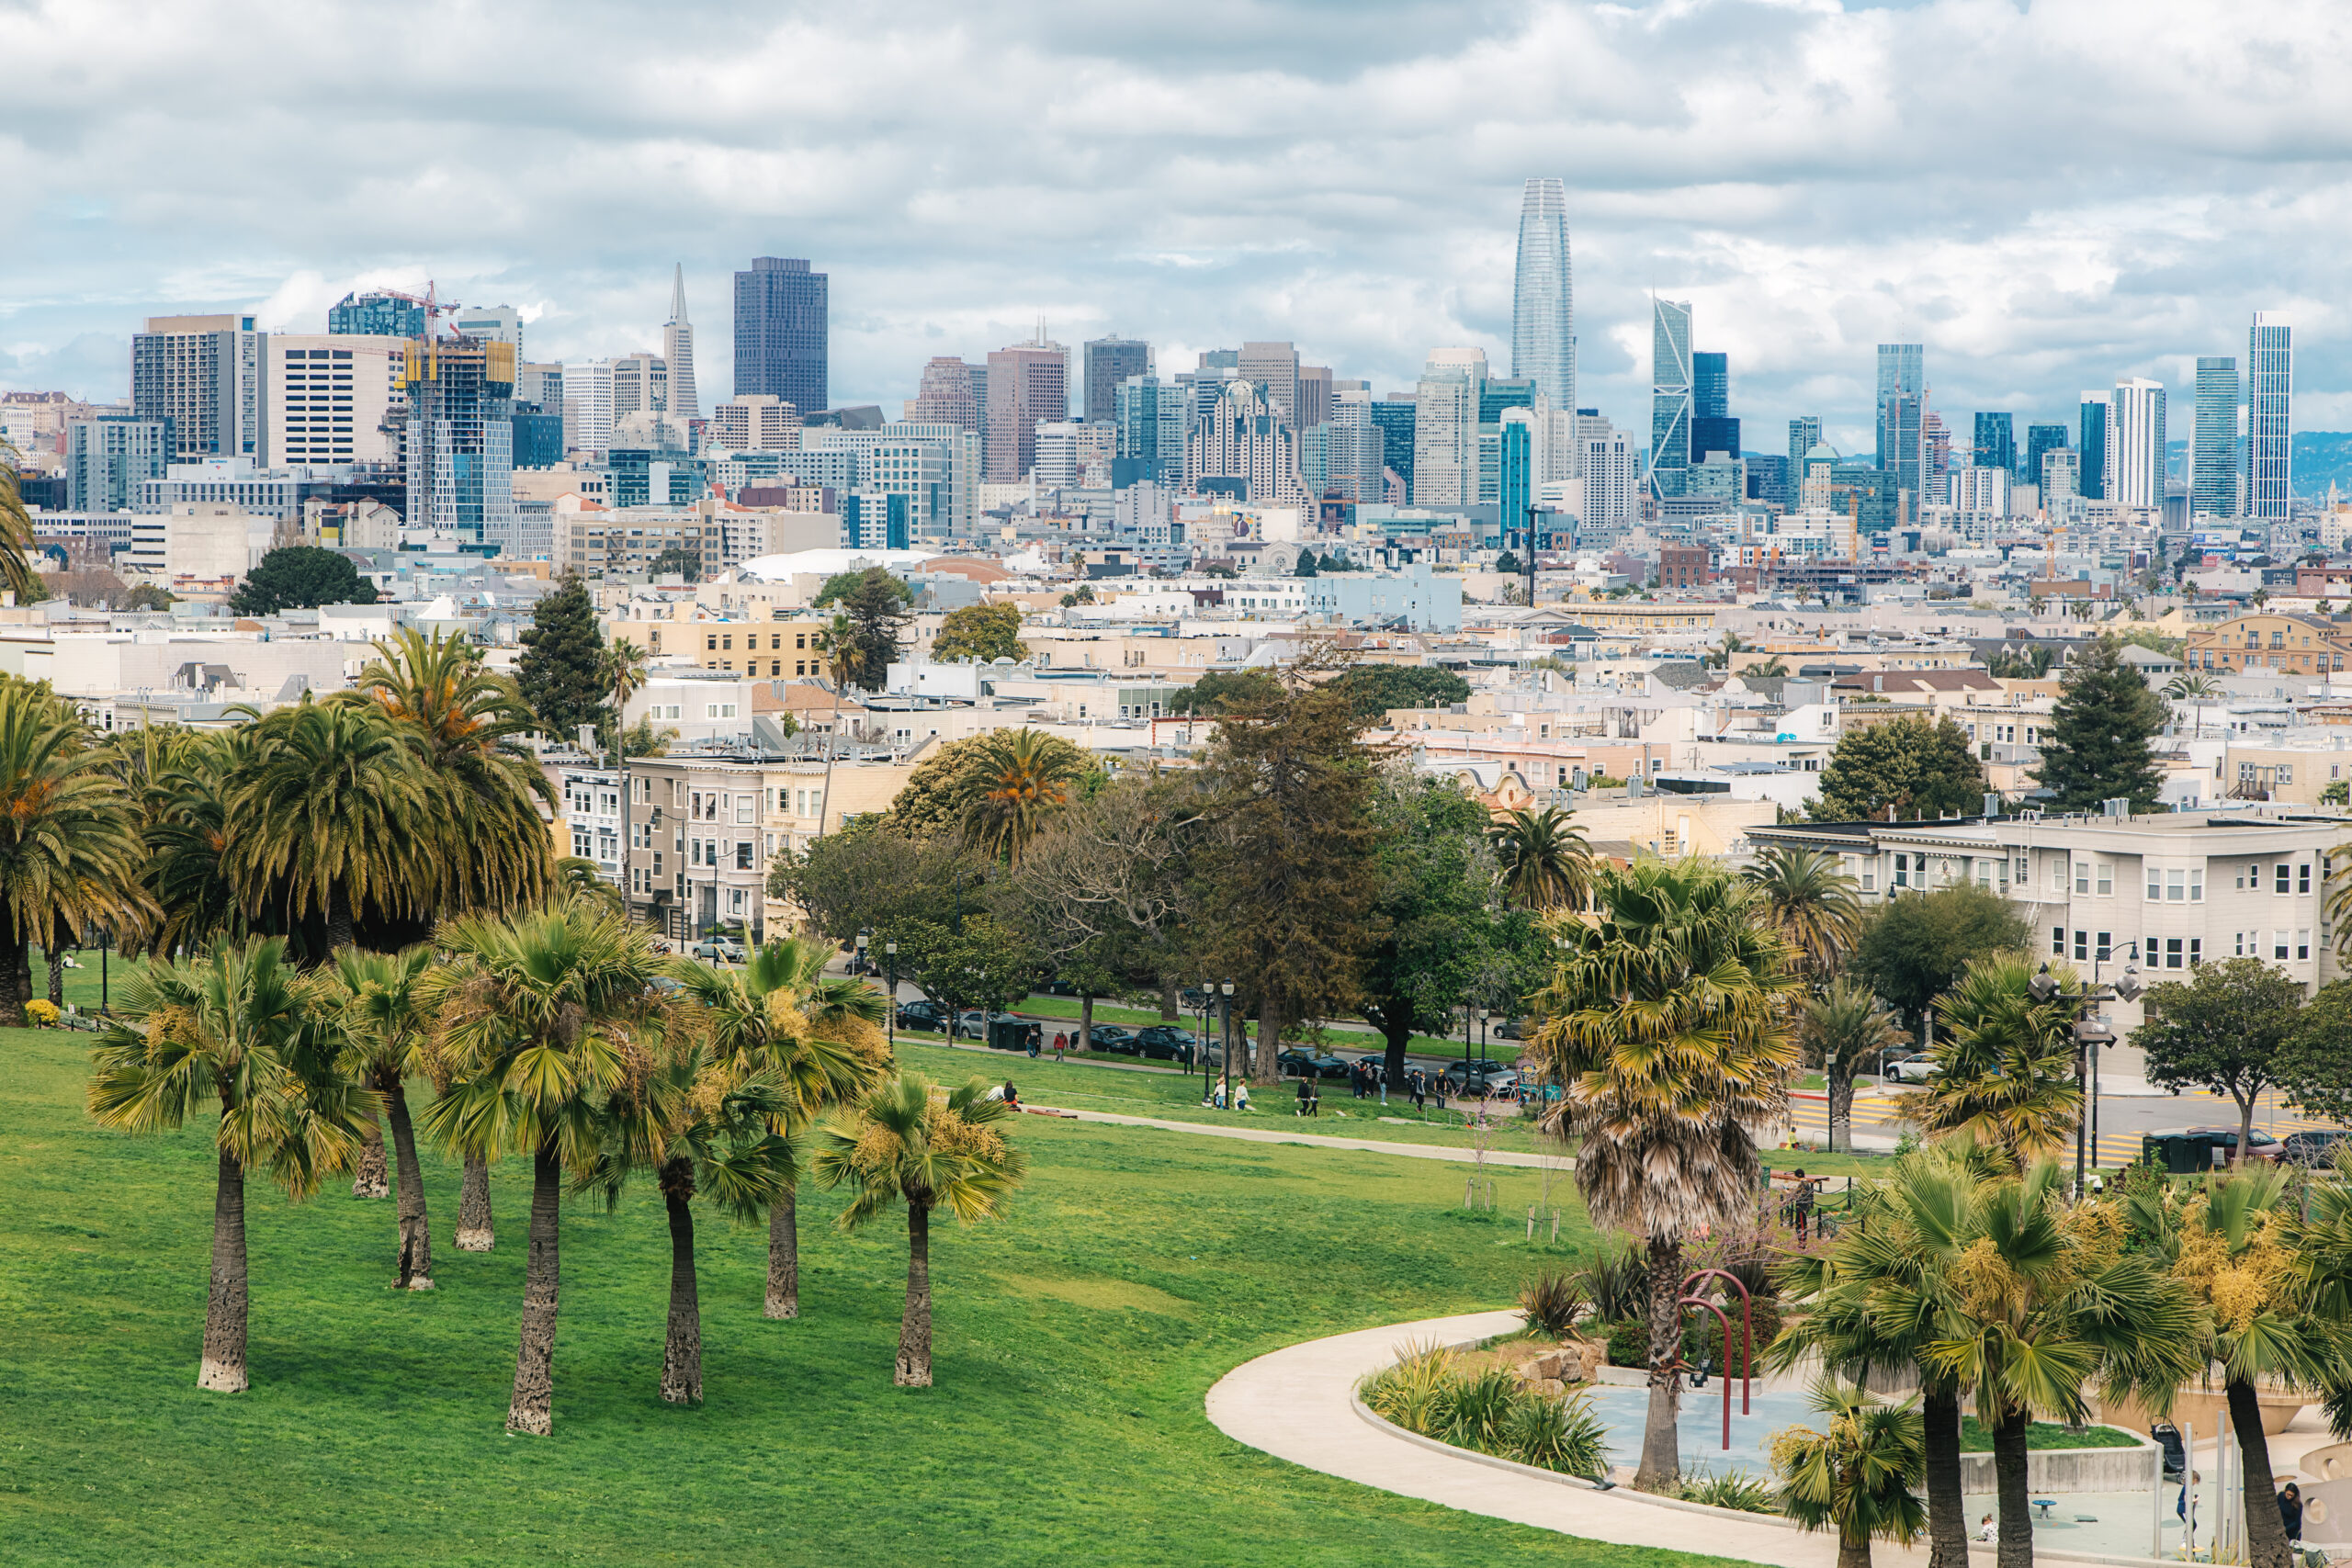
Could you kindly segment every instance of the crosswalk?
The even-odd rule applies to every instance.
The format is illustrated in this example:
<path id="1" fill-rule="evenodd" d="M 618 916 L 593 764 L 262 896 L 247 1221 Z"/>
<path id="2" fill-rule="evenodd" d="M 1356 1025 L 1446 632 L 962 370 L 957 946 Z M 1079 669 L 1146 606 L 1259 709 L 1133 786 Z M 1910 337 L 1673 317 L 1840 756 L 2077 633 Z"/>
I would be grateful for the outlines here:
<path id="1" fill-rule="evenodd" d="M 2157 1100 L 2143 1099 L 2103 1099 L 2096 1154 L 2098 1165 L 2111 1168 L 2140 1158 L 2144 1130 L 2198 1125 L 2234 1126 L 2239 1117 L 2235 1103 L 2227 1097 L 2200 1089 Z M 1858 1090 L 1853 1106 L 1853 1131 L 1865 1138 L 1898 1139 L 1906 1129 L 1902 1115 L 1906 1090 Z M 2330 1129 L 2336 1124 L 2298 1113 L 2270 1095 L 2257 1102 L 2255 1127 L 2280 1139 L 2296 1131 Z M 1827 1138 L 1829 1117 L 1826 1095 L 1802 1094 L 1792 1098 L 1791 1118 L 1793 1135 L 1803 1141 Z"/>

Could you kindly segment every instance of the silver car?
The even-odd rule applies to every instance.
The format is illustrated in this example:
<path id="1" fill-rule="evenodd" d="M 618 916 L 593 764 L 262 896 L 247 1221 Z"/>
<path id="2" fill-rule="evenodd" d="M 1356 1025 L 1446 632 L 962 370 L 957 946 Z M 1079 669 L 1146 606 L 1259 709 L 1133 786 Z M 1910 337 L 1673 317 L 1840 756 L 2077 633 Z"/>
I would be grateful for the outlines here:
<path id="1" fill-rule="evenodd" d="M 1940 1073 L 1940 1066 L 1932 1056 L 1918 1055 L 1893 1065 L 1887 1071 L 1886 1076 L 1890 1081 L 1913 1084 L 1925 1083 Z"/>

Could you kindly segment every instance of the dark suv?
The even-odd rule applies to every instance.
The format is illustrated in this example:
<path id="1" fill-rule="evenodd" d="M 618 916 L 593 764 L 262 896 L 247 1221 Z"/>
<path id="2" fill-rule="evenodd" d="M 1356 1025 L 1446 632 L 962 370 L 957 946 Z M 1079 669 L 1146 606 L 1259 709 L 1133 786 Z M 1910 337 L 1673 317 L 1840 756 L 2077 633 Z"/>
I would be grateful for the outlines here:
<path id="1" fill-rule="evenodd" d="M 901 1005 L 898 1010 L 897 1023 L 898 1029 L 944 1032 L 946 1029 L 949 1015 L 946 1009 L 934 1001 L 918 1000 Z"/>
<path id="2" fill-rule="evenodd" d="M 1171 1061 L 1188 1065 L 1193 1060 L 1197 1045 L 1196 1037 L 1189 1031 L 1177 1026 L 1157 1025 L 1145 1028 L 1135 1036 L 1135 1044 L 1142 1055 L 1148 1059 Z"/>
<path id="3" fill-rule="evenodd" d="M 1135 1032 L 1122 1026 L 1103 1023 L 1094 1023 L 1087 1032 L 1088 1043 L 1091 1052 L 1125 1055 L 1140 1055 Z M 1075 1029 L 1069 1032 L 1074 1049 L 1080 1037 Z"/>
<path id="4" fill-rule="evenodd" d="M 2349 1134 L 2345 1131 L 2334 1129 L 2315 1129 L 2294 1132 L 2282 1140 L 2278 1156 L 2278 1162 L 2318 1168 L 2332 1163 L 2339 1146 Z"/>

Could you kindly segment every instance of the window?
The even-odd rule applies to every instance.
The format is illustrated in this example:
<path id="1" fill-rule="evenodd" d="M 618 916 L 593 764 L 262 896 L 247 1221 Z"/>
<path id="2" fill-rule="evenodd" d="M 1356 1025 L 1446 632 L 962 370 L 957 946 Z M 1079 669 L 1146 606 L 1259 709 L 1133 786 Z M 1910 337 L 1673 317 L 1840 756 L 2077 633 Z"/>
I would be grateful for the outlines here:
<path id="1" fill-rule="evenodd" d="M 737 704 L 730 703 L 711 703 L 706 705 L 706 717 L 709 719 L 733 719 L 736 716 Z"/>
<path id="2" fill-rule="evenodd" d="M 2086 932 L 2078 930 L 2074 932 L 2074 957 L 2077 960 L 2086 960 L 2089 956 L 2087 948 Z"/>
<path id="3" fill-rule="evenodd" d="M 2065 889 L 2066 869 L 2066 863 L 2061 860 L 2052 862 L 2051 890 L 2053 894 L 2064 893 Z"/>
<path id="4" fill-rule="evenodd" d="M 2296 956 L 2298 961 L 2307 961 L 2310 956 L 2310 945 L 2311 932 L 2309 929 L 2301 929 L 2296 932 Z"/>
<path id="5" fill-rule="evenodd" d="M 2288 959 L 2290 951 L 2290 932 L 2282 930 L 2271 932 L 2273 956 L 2276 961 L 2283 962 Z"/>
<path id="6" fill-rule="evenodd" d="M 775 634 L 772 636 L 771 651 L 777 651 L 781 649 L 782 644 L 781 634 Z"/>
<path id="7" fill-rule="evenodd" d="M 2234 934 L 2234 950 L 2233 956 L 2243 957 L 2247 955 L 2247 945 L 2246 933 L 2239 932 Z"/>
<path id="8" fill-rule="evenodd" d="M 787 813 L 791 810 L 790 793 L 788 788 L 779 787 L 776 791 L 776 803 L 775 809 L 780 813 Z"/>
<path id="9" fill-rule="evenodd" d="M 2052 955 L 2064 957 L 2065 950 L 2065 930 L 2062 927 L 2052 927 Z"/>
<path id="10" fill-rule="evenodd" d="M 2244 890 L 2247 886 L 2247 868 L 2242 866 L 2236 869 L 2234 880 L 2234 887 L 2239 890 Z M 2256 875 L 2258 882 L 2258 867 Z"/>
<path id="11" fill-rule="evenodd" d="M 2097 895 L 2105 897 L 2113 896 L 2113 865 L 2109 863 L 2099 863 L 2097 867 Z"/>
<path id="12" fill-rule="evenodd" d="M 2173 902 L 2186 901 L 2187 872 L 2181 869 L 2173 869 L 2165 872 L 2166 901 Z"/>
<path id="13" fill-rule="evenodd" d="M 782 664 L 780 660 L 771 661 L 771 678 L 781 676 Z"/>
<path id="14" fill-rule="evenodd" d="M 2188 961 L 2190 967 L 2194 968 L 2201 963 L 2201 938 L 2189 938 L 2188 942 Z"/>
<path id="15" fill-rule="evenodd" d="M 722 637 L 720 648 L 724 650 L 731 650 L 732 642 L 731 634 Z"/>
<path id="16" fill-rule="evenodd" d="M 2170 938 L 2165 941 L 2165 967 L 2174 969 L 2183 968 L 2183 940 L 2179 938 Z"/>
<path id="17" fill-rule="evenodd" d="M 2088 863 L 2075 863 L 2075 892 L 2078 895 L 2088 895 L 2090 891 L 2090 868 Z"/>
<path id="18" fill-rule="evenodd" d="M 718 645 L 716 634 L 708 634 L 707 637 L 707 650 L 716 651 Z"/>
<path id="19" fill-rule="evenodd" d="M 1894 857 L 1894 872 L 1891 886 L 1897 888 L 1909 886 L 1909 856 L 1905 853 L 1897 853 Z"/>
<path id="20" fill-rule="evenodd" d="M 753 870 L 755 844 L 752 840 L 739 840 L 736 845 L 736 870 Z"/>
<path id="21" fill-rule="evenodd" d="M 2146 901 L 2160 901 L 2162 897 L 2162 874 L 2159 868 L 2150 865 L 2145 868 Z"/>
<path id="22" fill-rule="evenodd" d="M 2298 894 L 2308 895 L 2312 890 L 2312 865 L 2308 863 L 2301 863 L 2298 867 Z"/>
<path id="23" fill-rule="evenodd" d="M 2203 867 L 2188 869 L 2188 901 L 2194 903 L 2202 901 L 2204 873 Z"/>
<path id="24" fill-rule="evenodd" d="M 746 795 L 737 798 L 735 805 L 735 816 L 734 819 L 737 824 L 750 824 L 755 820 L 755 797 Z"/>
<path id="25" fill-rule="evenodd" d="M 2290 785 L 2293 782 L 2293 764 L 2281 763 L 2277 766 L 2277 781 L 2281 785 Z"/>
<path id="26" fill-rule="evenodd" d="M 1876 859 L 1865 859 L 1861 863 L 1860 879 L 1860 892 L 1869 893 L 1876 891 Z"/>
<path id="27" fill-rule="evenodd" d="M 2030 859 L 2020 856 L 2016 859 L 2014 870 L 2014 881 L 2021 890 L 2029 886 L 2030 875 Z"/>
<path id="28" fill-rule="evenodd" d="M 2282 895 L 2290 893 L 2291 866 L 2288 863 L 2280 863 L 2274 867 L 2274 893 Z"/>
<path id="29" fill-rule="evenodd" d="M 2097 932 L 2094 954 L 2095 958 L 2102 962 L 2111 959 L 2111 933 L 2104 931 Z"/>

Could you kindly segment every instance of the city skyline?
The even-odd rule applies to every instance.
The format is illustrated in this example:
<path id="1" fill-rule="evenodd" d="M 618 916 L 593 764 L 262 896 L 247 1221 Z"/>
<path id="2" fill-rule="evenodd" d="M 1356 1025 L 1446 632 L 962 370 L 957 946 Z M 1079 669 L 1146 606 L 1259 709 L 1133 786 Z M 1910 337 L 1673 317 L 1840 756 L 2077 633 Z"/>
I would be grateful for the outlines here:
<path id="1" fill-rule="evenodd" d="M 1690 14 L 1556 4 L 1495 15 L 1414 9 L 1344 45 L 1308 10 L 1261 7 L 1245 26 L 1263 85 L 1209 138 L 1126 127 L 1115 106 L 1134 94 L 1224 93 L 1234 38 L 1106 20 L 1075 42 L 1012 15 L 967 32 L 910 13 L 881 39 L 846 16 L 755 28 L 619 10 L 600 29 L 544 28 L 521 48 L 534 8 L 474 18 L 481 47 L 432 56 L 430 109 L 401 87 L 410 44 L 389 37 L 386 70 L 334 84 L 335 118 L 307 141 L 255 132 L 250 113 L 195 93 L 214 53 L 316 96 L 300 42 L 195 5 L 175 28 L 106 29 L 107 6 L 9 15 L 0 29 L 28 85 L 1 125 L 42 171 L 21 245 L 0 268 L 0 385 L 120 396 L 129 336 L 145 316 L 249 311 L 272 329 L 318 333 L 327 306 L 356 286 L 440 284 L 445 297 L 521 308 L 539 358 L 572 360 L 657 349 L 678 260 L 696 301 L 706 405 L 726 378 L 710 355 L 732 337 L 728 276 L 759 254 L 805 256 L 835 279 L 831 401 L 894 403 L 914 396 L 923 363 L 943 353 L 978 362 L 1046 316 L 1071 344 L 1115 333 L 1149 342 L 1173 365 L 1204 349 L 1272 337 L 1380 390 L 1409 388 L 1431 347 L 1472 343 L 1511 363 L 1515 213 L 1528 178 L 1563 178 L 1577 270 L 1580 401 L 1640 428 L 1649 390 L 1649 293 L 1693 301 L 1707 348 L 1727 352 L 1749 438 L 1817 411 L 1841 451 L 1871 445 L 1875 343 L 1925 342 L 1936 410 L 2071 423 L 2077 389 L 2142 376 L 2189 398 L 2197 358 L 2239 353 L 2250 312 L 2278 310 L 2299 322 L 2298 426 L 2352 429 L 2352 388 L 2323 271 L 2336 186 L 2303 130 L 2312 105 L 2258 73 L 2286 6 L 2237 8 L 2227 29 L 2201 29 L 2202 6 L 2134 6 L 2145 58 L 2117 60 L 2097 4 L 1792 9 L 1728 1 Z M 707 91 L 633 91 L 634 116 L 518 131 L 466 101 L 494 60 L 503 96 L 706 75 Z M 209 175 L 198 200 L 120 147 L 101 105 L 137 101 Z M 978 82 L 1069 94 L 1079 130 L 974 122 Z M 821 100 L 779 122 L 759 74 L 786 54 L 839 62 Z M 876 119 L 867 71 L 935 85 L 903 129 Z M 1984 175 L 1912 149 L 1965 145 L 1992 127 L 2021 155 Z M 1079 134 L 1136 153 L 1116 186 L 1066 166 Z M 2182 102 L 2161 139 L 2121 105 Z M 2316 28 L 2301 39 L 2317 81 L 2338 43 Z M 1925 84 L 1972 79 L 1978 85 L 1960 98 Z M 1523 123 L 1487 106 L 1542 104 Z M 2068 72 L 2081 91 L 2036 91 Z M 1097 75 L 1067 86 L 1081 54 Z"/>

